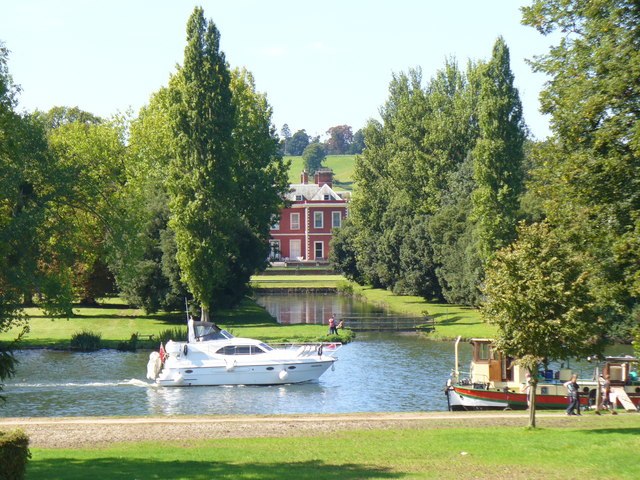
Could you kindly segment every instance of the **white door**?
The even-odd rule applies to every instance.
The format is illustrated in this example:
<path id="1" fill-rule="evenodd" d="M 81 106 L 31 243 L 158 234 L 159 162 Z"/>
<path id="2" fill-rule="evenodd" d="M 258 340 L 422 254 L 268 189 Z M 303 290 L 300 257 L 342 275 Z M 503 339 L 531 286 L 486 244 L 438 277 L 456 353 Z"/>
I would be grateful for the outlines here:
<path id="1" fill-rule="evenodd" d="M 301 242 L 298 238 L 297 240 L 290 240 L 289 249 L 290 257 L 292 260 L 296 260 L 300 257 L 302 256 L 301 253 Z"/>

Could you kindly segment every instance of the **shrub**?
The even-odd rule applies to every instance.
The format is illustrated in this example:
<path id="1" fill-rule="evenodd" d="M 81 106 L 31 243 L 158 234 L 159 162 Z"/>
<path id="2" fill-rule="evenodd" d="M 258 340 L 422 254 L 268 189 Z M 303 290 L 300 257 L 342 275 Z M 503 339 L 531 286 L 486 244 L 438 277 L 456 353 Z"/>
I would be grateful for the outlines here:
<path id="1" fill-rule="evenodd" d="M 71 339 L 70 344 L 71 348 L 85 352 L 95 351 L 100 349 L 101 338 L 101 334 L 97 334 L 84 330 L 83 331 L 74 333 Z"/>
<path id="2" fill-rule="evenodd" d="M 321 340 L 327 342 L 340 342 L 346 344 L 352 342 L 355 338 L 355 332 L 348 328 L 344 328 L 340 330 L 338 335 L 332 334 L 333 335 L 328 335 Z"/>
<path id="3" fill-rule="evenodd" d="M 338 282 L 337 287 L 337 291 L 342 294 L 345 295 L 354 295 L 354 288 L 352 283 L 350 282 Z"/>
<path id="4" fill-rule="evenodd" d="M 134 333 L 131 336 L 129 341 L 123 341 L 118 343 L 117 349 L 120 351 L 125 351 L 134 352 L 137 350 L 138 342 L 138 334 Z"/>
<path id="5" fill-rule="evenodd" d="M 0 480 L 20 480 L 24 478 L 25 474 L 27 461 L 32 457 L 28 447 L 29 443 L 29 439 L 23 431 L 17 430 L 8 432 L 4 432 L 0 431 Z"/>

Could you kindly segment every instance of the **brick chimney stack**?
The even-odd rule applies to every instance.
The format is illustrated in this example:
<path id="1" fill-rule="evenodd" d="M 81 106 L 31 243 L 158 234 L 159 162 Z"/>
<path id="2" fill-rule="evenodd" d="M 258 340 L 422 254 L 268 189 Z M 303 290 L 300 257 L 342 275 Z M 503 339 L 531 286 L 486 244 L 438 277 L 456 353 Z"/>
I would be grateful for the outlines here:
<path id="1" fill-rule="evenodd" d="M 302 174 L 301 172 L 301 183 L 304 184 L 308 184 L 308 180 L 309 180 L 308 176 L 308 172 L 306 170 L 303 170 Z"/>
<path id="2" fill-rule="evenodd" d="M 328 168 L 321 168 L 315 172 L 315 183 L 321 187 L 326 183 L 331 189 L 332 187 L 333 175 L 333 171 Z"/>

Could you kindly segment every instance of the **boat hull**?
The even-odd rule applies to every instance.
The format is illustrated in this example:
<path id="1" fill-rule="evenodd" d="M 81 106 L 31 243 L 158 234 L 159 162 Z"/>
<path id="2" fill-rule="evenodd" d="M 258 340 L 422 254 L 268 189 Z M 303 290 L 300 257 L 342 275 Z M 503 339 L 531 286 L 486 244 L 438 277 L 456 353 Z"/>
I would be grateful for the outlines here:
<path id="1" fill-rule="evenodd" d="M 523 393 L 475 388 L 471 386 L 456 386 L 449 386 L 445 392 L 448 397 L 449 409 L 453 411 L 468 410 L 484 410 L 527 409 L 527 395 Z M 536 409 L 566 409 L 570 403 L 566 395 L 554 394 L 548 395 L 537 393 L 536 398 Z M 580 395 L 580 403 L 583 408 L 590 406 L 590 395 Z M 640 403 L 640 394 L 629 394 L 631 401 L 638 407 Z"/>
<path id="2" fill-rule="evenodd" d="M 165 367 L 156 380 L 157 385 L 172 387 L 201 386 L 238 385 L 274 385 L 302 383 L 316 381 L 328 369 L 332 366 L 336 359 L 329 357 L 329 358 L 303 362 L 291 362 L 285 363 L 241 365 L 226 364 L 220 365 L 185 365 L 170 367 Z"/>

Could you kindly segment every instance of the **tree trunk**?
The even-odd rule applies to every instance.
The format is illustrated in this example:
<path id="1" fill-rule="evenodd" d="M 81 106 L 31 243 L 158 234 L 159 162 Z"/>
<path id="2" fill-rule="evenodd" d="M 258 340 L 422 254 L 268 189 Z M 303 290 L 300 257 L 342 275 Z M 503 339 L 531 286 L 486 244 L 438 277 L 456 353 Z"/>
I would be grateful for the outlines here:
<path id="1" fill-rule="evenodd" d="M 536 428 L 536 421 L 535 417 L 536 409 L 536 390 L 538 381 L 537 378 L 537 368 L 534 370 L 536 371 L 528 370 L 530 375 L 529 384 L 529 388 L 528 392 L 529 396 L 529 428 Z"/>
<path id="2" fill-rule="evenodd" d="M 537 380 L 533 379 L 532 378 L 531 382 L 530 391 L 530 395 L 529 418 L 529 428 L 536 428 L 536 421 L 535 417 L 536 409 L 536 394 Z"/>
<path id="3" fill-rule="evenodd" d="M 205 322 L 209 322 L 209 311 L 207 307 L 203 305 L 202 304 L 201 311 L 201 321 Z"/>

